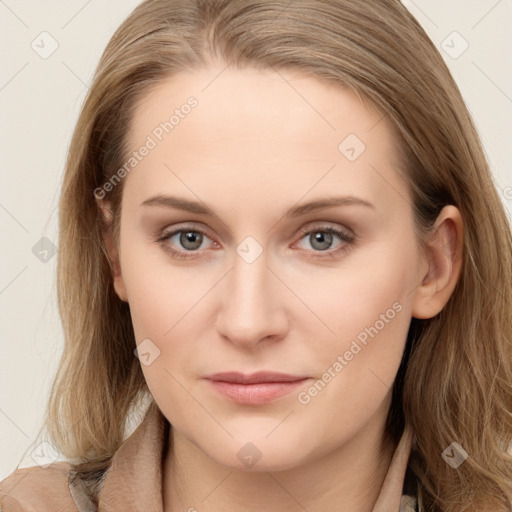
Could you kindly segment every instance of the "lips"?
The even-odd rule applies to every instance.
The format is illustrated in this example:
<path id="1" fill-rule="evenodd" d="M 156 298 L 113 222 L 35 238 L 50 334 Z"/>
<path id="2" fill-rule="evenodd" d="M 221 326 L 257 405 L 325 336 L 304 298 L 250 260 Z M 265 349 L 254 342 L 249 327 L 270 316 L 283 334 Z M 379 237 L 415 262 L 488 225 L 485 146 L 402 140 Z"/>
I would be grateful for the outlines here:
<path id="1" fill-rule="evenodd" d="M 217 373 L 206 378 L 213 381 L 217 381 L 234 383 L 247 384 L 261 383 L 263 382 L 267 383 L 290 382 L 294 382 L 308 378 L 307 376 L 300 376 L 274 372 L 260 371 L 248 375 L 238 372 L 227 372 Z"/>
<path id="2" fill-rule="evenodd" d="M 292 392 L 310 378 L 309 377 L 286 374 L 274 372 L 264 372 L 262 371 L 247 375 L 237 372 L 227 372 L 219 373 L 206 377 L 213 389 L 223 397 L 240 404 L 253 405 L 259 405 L 276 400 Z"/>

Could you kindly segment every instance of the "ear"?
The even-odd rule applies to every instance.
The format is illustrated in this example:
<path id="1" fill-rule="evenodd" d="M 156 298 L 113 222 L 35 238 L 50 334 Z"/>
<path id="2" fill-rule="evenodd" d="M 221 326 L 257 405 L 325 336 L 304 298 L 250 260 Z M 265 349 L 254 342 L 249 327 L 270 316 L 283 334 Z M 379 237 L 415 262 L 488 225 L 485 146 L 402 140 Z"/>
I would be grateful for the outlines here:
<path id="1" fill-rule="evenodd" d="M 105 227 L 102 228 L 102 236 L 107 251 L 107 255 L 110 264 L 113 281 L 114 290 L 121 300 L 125 302 L 128 302 L 125 284 L 122 275 L 118 250 L 113 241 L 112 226 L 112 214 L 110 202 L 103 199 L 98 199 L 96 200 L 100 214 L 103 218 Z"/>
<path id="2" fill-rule="evenodd" d="M 440 213 L 432 230 L 427 249 L 428 261 L 427 271 L 420 275 L 421 283 L 414 291 L 412 316 L 419 319 L 432 318 L 442 310 L 448 301 L 458 281 L 461 272 L 463 251 L 463 221 L 459 210 L 453 204 L 444 207 Z"/>

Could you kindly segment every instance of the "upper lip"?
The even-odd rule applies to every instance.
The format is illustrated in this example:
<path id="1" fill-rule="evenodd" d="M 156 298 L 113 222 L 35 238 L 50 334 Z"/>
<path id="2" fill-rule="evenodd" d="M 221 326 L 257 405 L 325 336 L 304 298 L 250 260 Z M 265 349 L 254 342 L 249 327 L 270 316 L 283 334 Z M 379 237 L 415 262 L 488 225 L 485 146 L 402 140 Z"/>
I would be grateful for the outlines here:
<path id="1" fill-rule="evenodd" d="M 281 373 L 277 372 L 260 371 L 250 374 L 245 374 L 238 372 L 222 372 L 207 376 L 207 379 L 215 381 L 221 381 L 225 382 L 247 384 L 269 382 L 292 382 L 306 379 L 308 376 L 300 376 Z"/>

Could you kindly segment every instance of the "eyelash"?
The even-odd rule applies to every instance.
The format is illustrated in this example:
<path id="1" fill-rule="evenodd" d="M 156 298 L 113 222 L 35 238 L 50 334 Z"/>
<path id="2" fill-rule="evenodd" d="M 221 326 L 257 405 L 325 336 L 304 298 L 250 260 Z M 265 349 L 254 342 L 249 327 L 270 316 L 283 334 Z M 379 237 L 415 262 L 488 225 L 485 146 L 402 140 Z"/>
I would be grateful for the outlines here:
<path id="1" fill-rule="evenodd" d="M 340 248 L 334 250 L 314 251 L 321 254 L 310 257 L 315 258 L 322 258 L 338 256 L 350 249 L 356 237 L 345 232 L 328 226 L 320 226 L 312 228 L 305 228 L 300 231 L 300 236 L 299 241 L 303 239 L 306 235 L 319 232 L 332 234 L 338 237 L 339 240 L 346 243 L 340 246 Z M 169 232 L 164 232 L 157 240 L 161 245 L 163 250 L 175 258 L 184 260 L 192 258 L 201 258 L 205 256 L 197 256 L 198 251 L 180 251 L 165 243 L 175 235 L 184 232 L 190 232 L 203 235 L 210 238 L 206 232 L 201 229 L 183 227 Z"/>

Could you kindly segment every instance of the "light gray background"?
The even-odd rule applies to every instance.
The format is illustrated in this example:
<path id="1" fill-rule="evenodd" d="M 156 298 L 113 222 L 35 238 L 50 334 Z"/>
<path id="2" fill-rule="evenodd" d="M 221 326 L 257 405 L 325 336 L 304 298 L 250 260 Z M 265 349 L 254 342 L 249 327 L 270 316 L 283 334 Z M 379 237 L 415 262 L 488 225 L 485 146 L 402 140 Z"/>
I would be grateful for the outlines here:
<path id="1" fill-rule="evenodd" d="M 49 251 L 46 263 L 33 253 L 42 237 L 46 237 L 57 245 L 57 204 L 67 149 L 81 104 L 102 51 L 115 29 L 140 0 L 54 0 L 50 3 L 31 0 L 0 0 L 1 57 L 0 78 L 1 142 L 0 221 L 2 241 L 0 276 L 0 330 L 2 350 L 0 360 L 0 480 L 8 475 L 22 459 L 21 467 L 37 463 L 31 456 L 42 419 L 50 386 L 62 348 L 62 335 L 55 298 L 55 259 Z M 421 23 L 443 55 L 459 85 L 482 138 L 500 195 L 511 218 L 512 206 L 512 157 L 510 153 L 512 112 L 512 67 L 510 61 L 512 42 L 512 0 L 403 0 L 405 4 Z M 470 45 L 459 57 L 465 41 Z M 51 56 L 52 44 L 59 46 Z"/>

